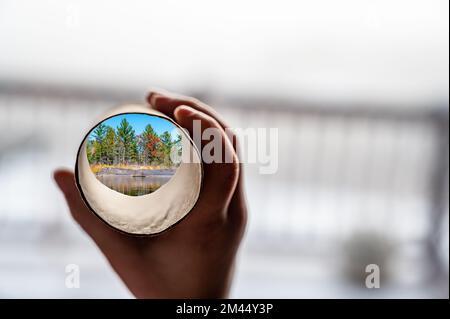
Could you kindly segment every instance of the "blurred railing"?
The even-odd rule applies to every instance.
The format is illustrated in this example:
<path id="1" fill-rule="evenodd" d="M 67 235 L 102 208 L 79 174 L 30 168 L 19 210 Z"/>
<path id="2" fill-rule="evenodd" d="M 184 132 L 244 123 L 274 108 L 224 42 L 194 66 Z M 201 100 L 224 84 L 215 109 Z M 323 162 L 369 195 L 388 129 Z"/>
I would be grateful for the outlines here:
<path id="1" fill-rule="evenodd" d="M 250 212 L 247 246 L 251 249 L 277 251 L 317 251 L 324 247 L 330 248 L 342 245 L 355 236 L 378 236 L 387 242 L 401 245 L 415 243 L 434 246 L 442 232 L 441 223 L 448 211 L 448 108 L 412 108 L 348 107 L 340 105 L 329 107 L 300 105 L 287 101 L 234 98 L 221 98 L 203 93 L 203 98 L 214 105 L 220 105 L 219 110 L 233 127 L 275 127 L 279 128 L 278 171 L 272 175 L 260 175 L 256 164 L 246 165 L 246 186 Z M 72 167 L 80 140 L 95 118 L 108 108 L 126 101 L 143 100 L 141 96 L 131 93 L 104 92 L 55 88 L 36 88 L 32 86 L 14 86 L 2 84 L 0 90 L 0 207 L 1 241 L 7 241 L 18 236 L 17 230 L 23 228 L 22 238 L 44 235 L 49 237 L 52 232 L 67 234 L 67 219 L 60 213 L 65 207 L 51 180 L 51 171 L 59 165 Z"/>

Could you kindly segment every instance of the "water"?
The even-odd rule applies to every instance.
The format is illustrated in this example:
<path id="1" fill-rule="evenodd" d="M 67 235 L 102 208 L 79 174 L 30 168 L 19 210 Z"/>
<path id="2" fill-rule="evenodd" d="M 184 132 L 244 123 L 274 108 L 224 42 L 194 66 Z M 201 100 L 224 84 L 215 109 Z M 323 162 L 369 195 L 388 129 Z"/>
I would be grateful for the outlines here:
<path id="1" fill-rule="evenodd" d="M 105 174 L 97 175 L 97 179 L 109 188 L 129 196 L 139 196 L 149 194 L 157 190 L 163 185 L 169 181 L 172 175 L 139 176 L 121 175 Z"/>

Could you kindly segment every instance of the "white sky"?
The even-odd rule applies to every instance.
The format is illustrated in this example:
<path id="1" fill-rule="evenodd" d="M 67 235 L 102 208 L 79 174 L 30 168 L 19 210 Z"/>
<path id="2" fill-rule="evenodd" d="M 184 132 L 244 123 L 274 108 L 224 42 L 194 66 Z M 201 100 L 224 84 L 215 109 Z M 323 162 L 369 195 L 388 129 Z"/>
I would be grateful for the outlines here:
<path id="1" fill-rule="evenodd" d="M 448 99 L 449 53 L 449 5 L 447 0 L 371 1 L 367 0 L 267 1 L 206 1 L 158 1 L 42 0 L 38 1 L 4 0 L 0 2 L 0 81 L 19 80 L 141 90 L 154 86 L 183 91 L 209 89 L 228 94 L 271 95 L 320 99 L 359 98 L 390 100 L 420 100 Z"/>

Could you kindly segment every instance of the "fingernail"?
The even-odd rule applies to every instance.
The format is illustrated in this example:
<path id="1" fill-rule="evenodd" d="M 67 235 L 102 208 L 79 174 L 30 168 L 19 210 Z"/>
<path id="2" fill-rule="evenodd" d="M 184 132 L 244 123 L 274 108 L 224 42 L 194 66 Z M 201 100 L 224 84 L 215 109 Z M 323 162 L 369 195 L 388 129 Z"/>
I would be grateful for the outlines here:
<path id="1" fill-rule="evenodd" d="M 148 95 L 147 100 L 150 104 L 150 105 L 155 106 L 156 98 L 158 97 L 158 93 L 154 92 L 152 92 Z"/>
<path id="2" fill-rule="evenodd" d="M 192 116 L 196 114 L 195 110 L 187 106 L 180 106 L 175 109 L 174 114 L 177 119 L 181 117 L 188 117 Z"/>

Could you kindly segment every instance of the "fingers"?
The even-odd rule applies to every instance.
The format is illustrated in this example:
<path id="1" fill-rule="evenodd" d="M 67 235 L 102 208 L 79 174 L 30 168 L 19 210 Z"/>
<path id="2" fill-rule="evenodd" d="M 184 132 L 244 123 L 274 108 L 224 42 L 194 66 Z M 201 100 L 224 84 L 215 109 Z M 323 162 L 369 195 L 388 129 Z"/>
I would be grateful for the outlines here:
<path id="1" fill-rule="evenodd" d="M 102 250 L 107 249 L 111 246 L 114 239 L 121 235 L 106 225 L 89 210 L 84 203 L 75 184 L 74 174 L 72 172 L 65 170 L 58 170 L 54 172 L 54 178 L 57 184 L 64 195 L 71 213 L 73 217 L 78 223 L 93 239 Z"/>
<path id="2" fill-rule="evenodd" d="M 223 207 L 228 207 L 237 184 L 239 173 L 239 166 L 235 152 L 221 125 L 212 117 L 191 107 L 182 105 L 176 108 L 174 114 L 176 120 L 182 127 L 187 129 L 192 137 L 194 134 L 194 125 L 200 126 L 201 134 L 209 135 L 208 139 L 201 138 L 201 141 L 194 141 L 200 143 L 197 148 L 203 153 L 204 171 L 204 182 L 201 197 L 202 204 L 208 206 L 208 208 Z M 213 157 L 205 160 L 205 156 Z"/>
<path id="3" fill-rule="evenodd" d="M 224 129 L 229 128 L 226 123 L 214 109 L 202 102 L 194 98 L 180 95 L 161 90 L 151 92 L 146 99 L 153 108 L 173 118 L 175 109 L 179 106 L 184 105 L 189 106 L 215 119 L 220 126 Z M 230 218 L 238 224 L 245 223 L 247 213 L 246 212 L 246 207 L 243 183 L 242 169 L 240 169 L 240 175 L 236 189 L 230 204 Z M 239 155 L 239 148 L 237 139 L 235 135 L 231 130 L 227 130 L 226 135 L 231 142 L 237 155 Z"/>
<path id="4" fill-rule="evenodd" d="M 214 118 L 223 128 L 227 128 L 228 126 L 214 109 L 206 104 L 192 97 L 184 96 L 172 93 L 159 91 L 160 92 L 150 92 L 147 98 L 147 100 L 152 107 L 161 112 L 171 117 L 173 117 L 175 109 L 180 105 L 184 105 L 189 106 Z"/>
<path id="5" fill-rule="evenodd" d="M 197 110 L 210 116 L 216 120 L 224 130 L 229 127 L 226 123 L 221 117 L 213 108 L 206 104 L 192 97 L 185 96 L 167 92 L 161 90 L 158 92 L 154 91 L 148 95 L 147 100 L 152 107 L 168 116 L 173 118 L 174 111 L 178 106 L 183 105 L 189 106 Z M 231 130 L 226 130 L 226 135 L 230 140 L 236 152 L 238 148 L 235 134 Z"/>

